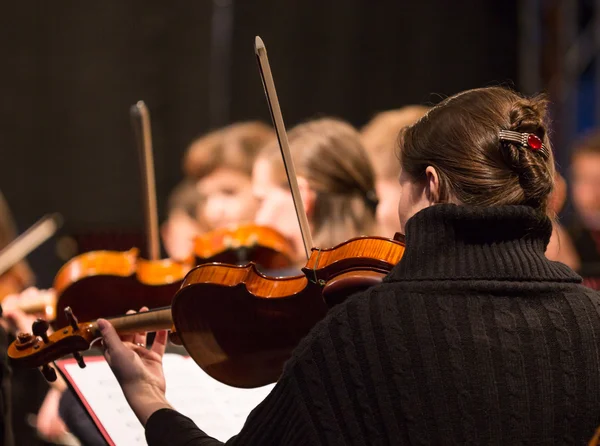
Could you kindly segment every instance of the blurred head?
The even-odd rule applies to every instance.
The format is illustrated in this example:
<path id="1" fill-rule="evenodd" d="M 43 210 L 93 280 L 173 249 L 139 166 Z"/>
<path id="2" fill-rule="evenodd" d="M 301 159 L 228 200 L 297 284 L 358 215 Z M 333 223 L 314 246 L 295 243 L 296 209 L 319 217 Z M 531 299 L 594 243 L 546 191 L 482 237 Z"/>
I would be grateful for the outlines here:
<path id="1" fill-rule="evenodd" d="M 572 197 L 574 206 L 585 226 L 591 229 L 600 229 L 600 132 L 596 131 L 583 138 L 575 147 L 572 152 L 571 165 L 572 187 Z"/>
<path id="2" fill-rule="evenodd" d="M 288 133 L 290 146 L 303 202 L 311 228 L 314 244 L 319 247 L 332 247 L 350 238 L 372 233 L 375 220 L 376 196 L 374 189 L 374 175 L 368 156 L 361 143 L 358 132 L 350 125 L 340 120 L 327 118 L 311 121 L 297 126 Z M 273 227 L 292 240 L 298 249 L 299 253 L 303 253 L 301 235 L 278 143 L 274 142 L 262 151 L 255 164 L 253 174 L 253 191 L 260 203 L 255 223 Z"/>
<path id="3" fill-rule="evenodd" d="M 189 176 L 197 181 L 197 190 L 200 197 L 201 205 L 199 216 L 208 231 L 218 227 L 250 221 L 254 218 L 257 204 L 252 194 L 251 181 L 252 166 L 260 148 L 273 139 L 274 134 L 271 128 L 259 122 L 247 122 L 232 125 L 211 133 L 195 141 L 190 147 L 184 161 L 184 169 Z"/>
<path id="4" fill-rule="evenodd" d="M 446 99 L 432 109 L 415 124 L 404 129 L 399 136 L 400 152 L 400 197 L 398 210 L 402 231 L 410 217 L 420 210 L 433 204 L 449 202 L 476 206 L 527 205 L 543 213 L 547 212 L 548 200 L 554 184 L 554 161 L 548 134 L 547 102 L 541 97 L 525 98 L 510 90 L 498 87 L 491 87 L 466 91 Z M 499 130 L 508 130 L 536 134 L 550 151 L 548 159 L 540 152 L 518 144 L 499 140 Z"/>
<path id="5" fill-rule="evenodd" d="M 401 129 L 413 124 L 427 112 L 427 107 L 416 105 L 412 105 L 395 110 L 386 111 L 376 115 L 361 131 L 361 139 L 371 159 L 376 176 L 376 189 L 379 202 L 377 209 L 377 221 L 379 230 L 383 236 L 391 237 L 399 230 L 398 211 L 399 192 L 398 183 L 398 177 L 400 173 L 400 166 L 398 162 L 397 143 L 398 134 Z"/>

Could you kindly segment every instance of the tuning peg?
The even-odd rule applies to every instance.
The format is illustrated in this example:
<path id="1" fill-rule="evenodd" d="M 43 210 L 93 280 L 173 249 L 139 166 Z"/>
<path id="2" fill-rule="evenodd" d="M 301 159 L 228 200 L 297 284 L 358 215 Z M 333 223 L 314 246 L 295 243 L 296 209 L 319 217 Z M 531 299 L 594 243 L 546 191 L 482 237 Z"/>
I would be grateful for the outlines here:
<path id="1" fill-rule="evenodd" d="M 38 318 L 37 320 L 33 322 L 32 327 L 32 331 L 35 336 L 40 336 L 45 344 L 49 343 L 49 339 L 47 333 L 48 328 L 49 330 L 50 324 L 46 320 Z"/>
<path id="2" fill-rule="evenodd" d="M 32 334 L 28 333 L 21 332 L 17 334 L 17 343 L 21 345 L 31 343 L 35 338 Z"/>
<path id="3" fill-rule="evenodd" d="M 42 365 L 41 371 L 45 379 L 49 382 L 55 382 L 57 379 L 57 374 L 55 370 L 47 364 L 46 363 L 43 367 Z"/>
<path id="4" fill-rule="evenodd" d="M 80 368 L 85 368 L 86 366 L 86 365 L 83 358 L 81 354 L 77 352 L 73 352 L 73 356 L 74 358 L 77 362 Z"/>
<path id="5" fill-rule="evenodd" d="M 78 331 L 79 330 L 78 321 L 71 308 L 72 307 L 67 306 L 64 310 L 67 320 L 71 326 L 74 332 Z"/>

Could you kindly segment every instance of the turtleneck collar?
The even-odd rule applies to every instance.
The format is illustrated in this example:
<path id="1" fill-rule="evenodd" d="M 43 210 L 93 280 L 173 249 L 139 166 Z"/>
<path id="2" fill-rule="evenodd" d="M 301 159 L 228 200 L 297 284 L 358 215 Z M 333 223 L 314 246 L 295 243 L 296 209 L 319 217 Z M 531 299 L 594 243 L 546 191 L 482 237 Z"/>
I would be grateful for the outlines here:
<path id="1" fill-rule="evenodd" d="M 440 204 L 423 209 L 408 220 L 406 227 L 406 250 L 402 259 L 387 277 L 387 281 L 426 280 L 494 280 L 509 281 L 514 280 L 539 281 L 580 282 L 581 278 L 563 263 L 549 261 L 545 256 L 545 250 L 550 238 L 552 227 L 550 219 L 528 206 L 508 206 L 486 207 L 462 206 L 451 204 Z"/>

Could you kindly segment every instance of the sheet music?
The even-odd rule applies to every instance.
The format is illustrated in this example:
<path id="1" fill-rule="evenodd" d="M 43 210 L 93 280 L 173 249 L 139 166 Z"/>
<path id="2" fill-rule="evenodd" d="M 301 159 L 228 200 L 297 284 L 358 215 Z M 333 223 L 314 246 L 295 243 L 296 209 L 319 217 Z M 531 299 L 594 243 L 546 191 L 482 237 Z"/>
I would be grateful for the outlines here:
<path id="1" fill-rule="evenodd" d="M 189 417 L 204 431 L 221 441 L 225 441 L 240 431 L 248 415 L 268 394 L 274 385 L 270 385 L 255 389 L 242 389 L 230 387 L 215 380 L 199 368 L 191 358 L 175 354 L 165 354 L 163 361 L 164 371 L 167 383 L 167 399 L 176 410 Z M 75 362 L 65 362 L 63 366 L 68 375 L 69 381 L 76 386 L 116 446 L 125 446 L 146 445 L 144 430 L 127 403 L 115 377 L 104 359 L 87 361 L 87 367 L 81 370 Z"/>

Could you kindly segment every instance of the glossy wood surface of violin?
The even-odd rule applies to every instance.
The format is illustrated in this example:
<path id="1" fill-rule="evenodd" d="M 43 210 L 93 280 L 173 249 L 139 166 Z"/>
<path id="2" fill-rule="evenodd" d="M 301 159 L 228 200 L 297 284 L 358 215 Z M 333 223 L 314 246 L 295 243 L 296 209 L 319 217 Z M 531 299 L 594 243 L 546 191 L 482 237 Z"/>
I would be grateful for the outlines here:
<path id="1" fill-rule="evenodd" d="M 213 262 L 232 264 L 245 264 L 249 262 L 253 262 L 262 267 L 270 270 L 288 267 L 293 264 L 294 252 L 293 247 L 288 239 L 272 228 L 251 224 L 243 224 L 238 226 L 219 228 L 197 237 L 194 243 L 194 250 L 198 264 Z"/>
<path id="2" fill-rule="evenodd" d="M 333 248 L 322 250 L 314 249 L 303 271 L 305 275 L 277 278 L 263 276 L 252 266 L 204 265 L 194 268 L 186 277 L 172 304 L 173 319 L 180 339 L 188 352 L 207 373 L 222 382 L 237 387 L 257 387 L 276 381 L 292 351 L 316 323 L 324 317 L 329 306 L 339 303 L 352 294 L 379 283 L 404 254 L 404 244 L 380 237 L 358 237 Z"/>
<path id="3" fill-rule="evenodd" d="M 320 296 L 320 287 L 301 276 L 278 278 L 268 278 L 260 274 L 253 265 L 246 266 L 214 265 L 209 264 L 196 267 L 186 278 L 172 305 L 173 318 L 180 340 L 190 355 L 208 374 L 222 382 L 237 387 L 256 387 L 275 381 L 281 373 L 282 365 L 290 356 L 298 341 L 326 314 L 327 308 Z"/>

